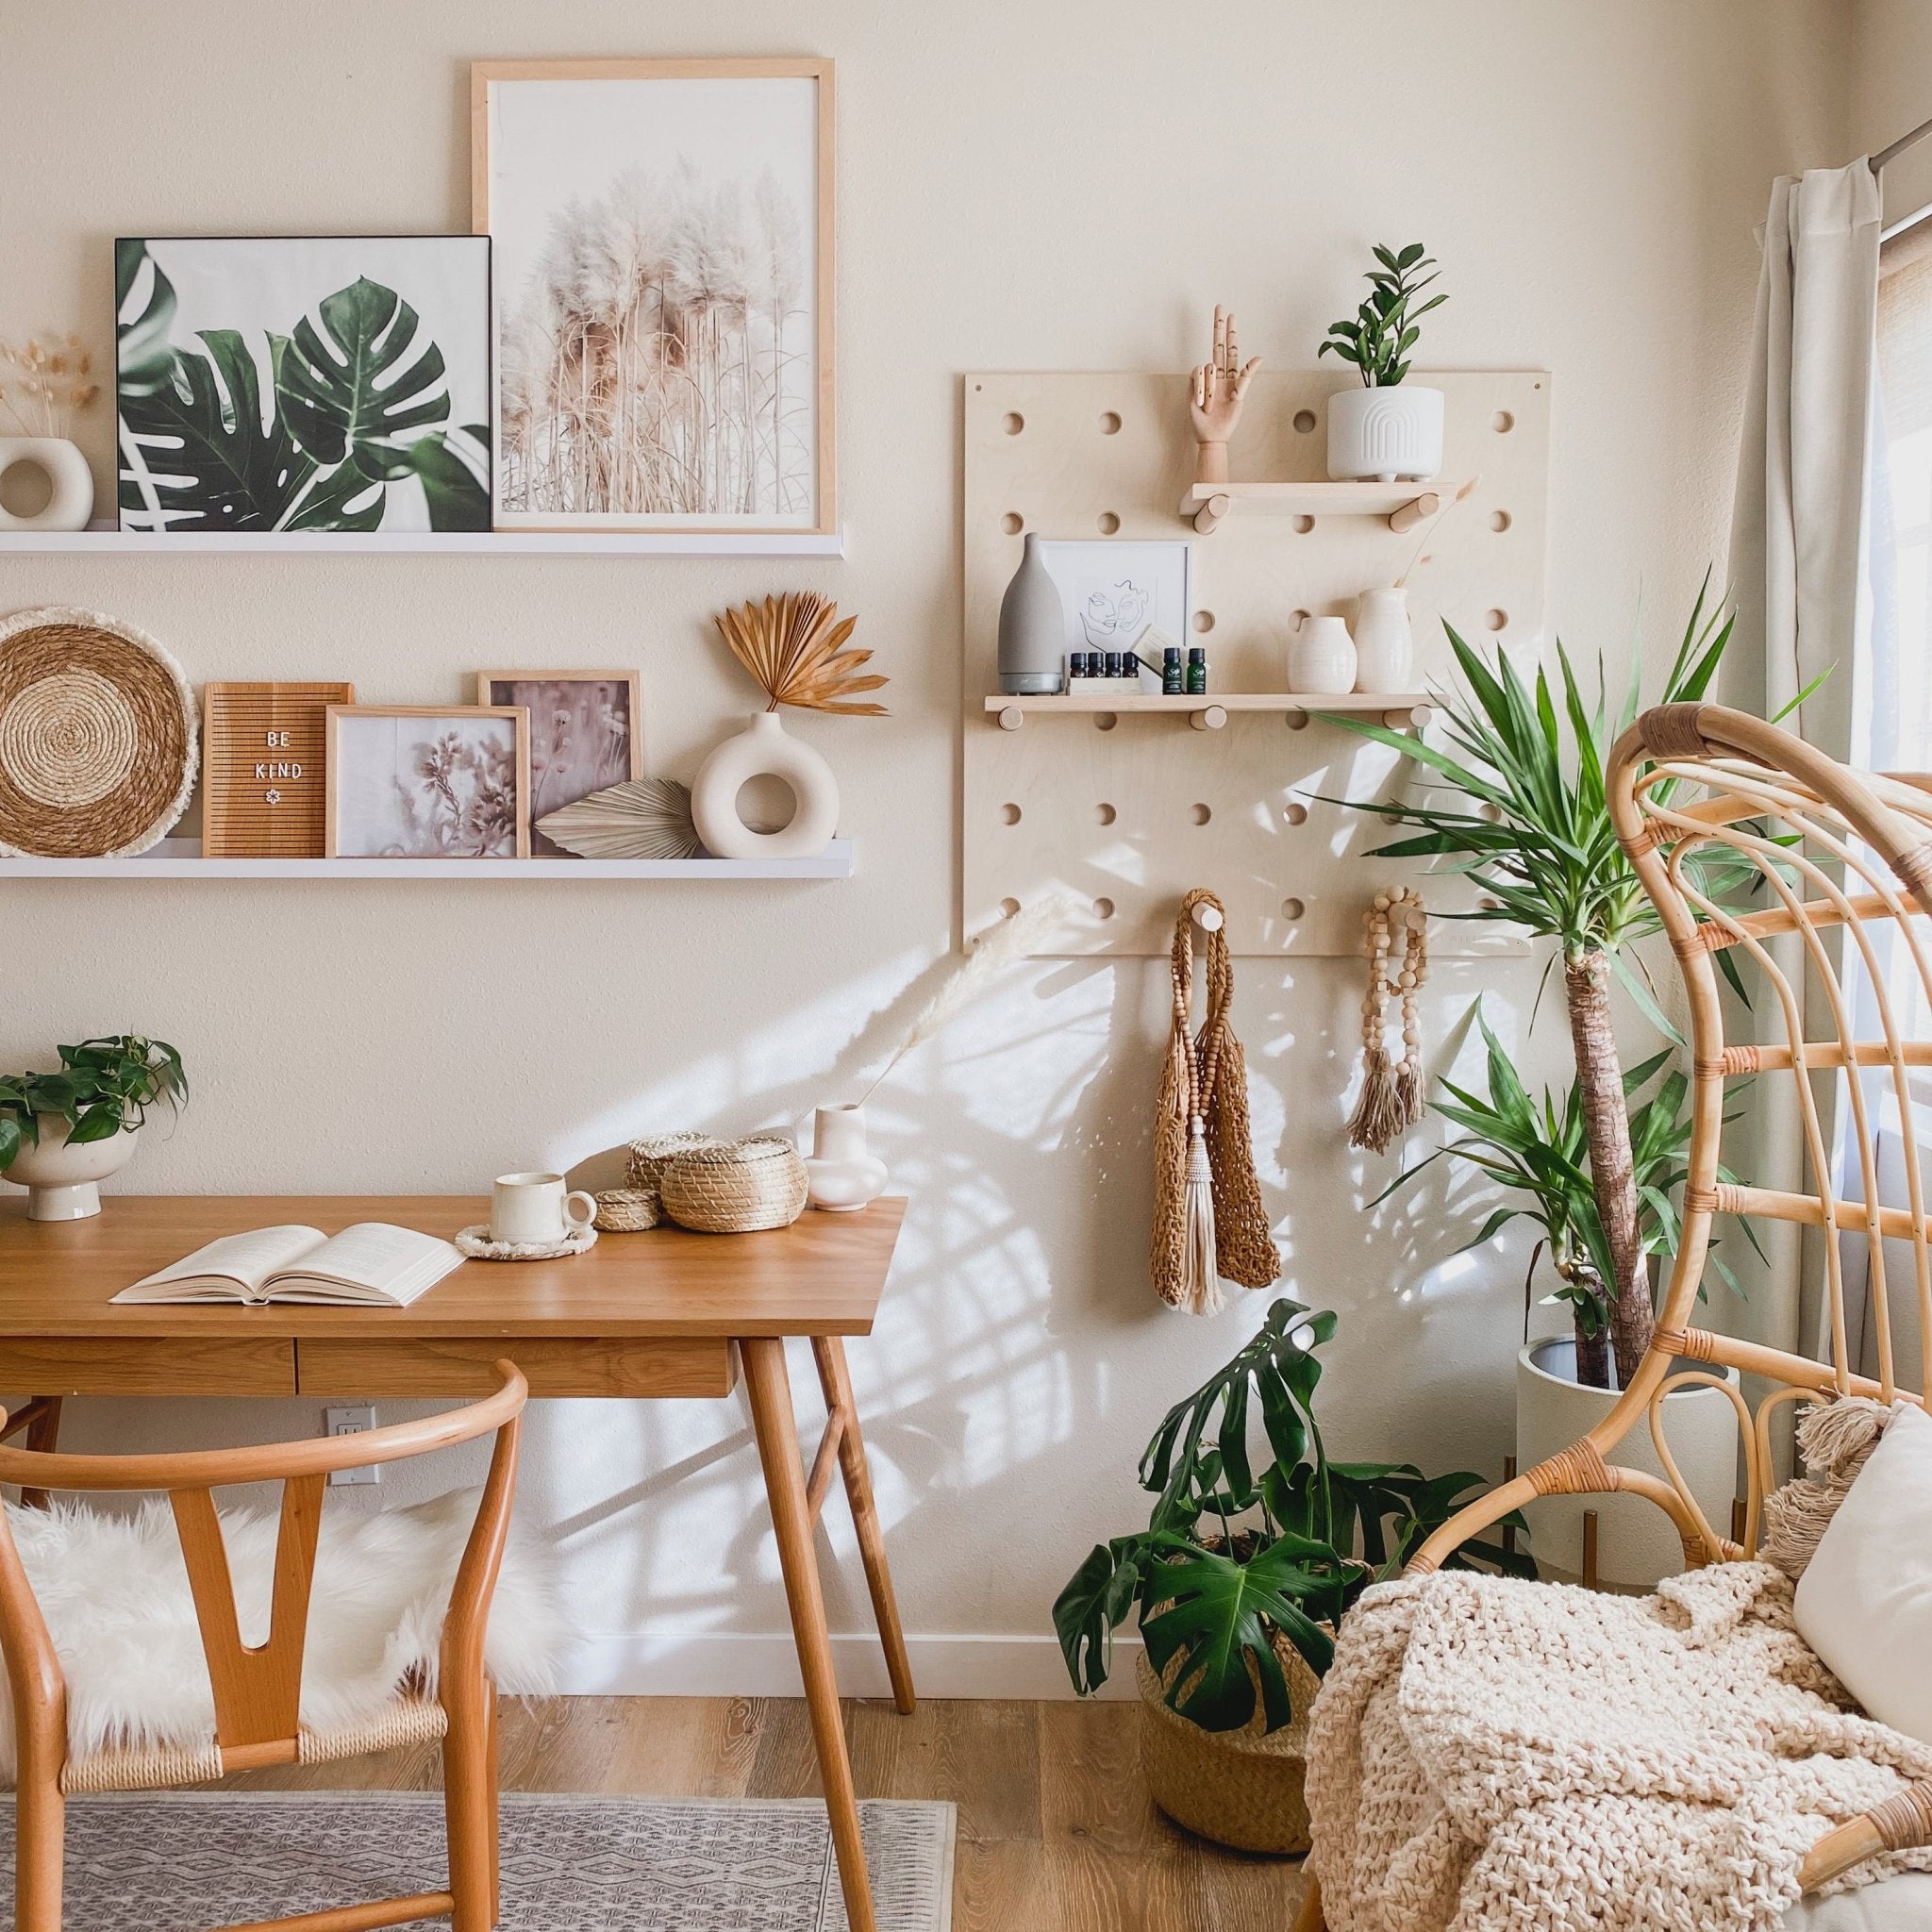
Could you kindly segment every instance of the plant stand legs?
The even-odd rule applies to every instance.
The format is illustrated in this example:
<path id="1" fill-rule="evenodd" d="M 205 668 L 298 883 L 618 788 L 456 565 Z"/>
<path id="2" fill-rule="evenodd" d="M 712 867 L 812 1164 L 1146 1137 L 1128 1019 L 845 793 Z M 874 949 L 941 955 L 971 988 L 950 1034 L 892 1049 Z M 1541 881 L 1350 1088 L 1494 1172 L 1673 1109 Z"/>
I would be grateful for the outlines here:
<path id="1" fill-rule="evenodd" d="M 749 1396 L 845 1905 L 851 1932 L 877 1932 L 812 1536 L 812 1521 L 782 1339 L 764 1337 L 740 1340 Z"/>

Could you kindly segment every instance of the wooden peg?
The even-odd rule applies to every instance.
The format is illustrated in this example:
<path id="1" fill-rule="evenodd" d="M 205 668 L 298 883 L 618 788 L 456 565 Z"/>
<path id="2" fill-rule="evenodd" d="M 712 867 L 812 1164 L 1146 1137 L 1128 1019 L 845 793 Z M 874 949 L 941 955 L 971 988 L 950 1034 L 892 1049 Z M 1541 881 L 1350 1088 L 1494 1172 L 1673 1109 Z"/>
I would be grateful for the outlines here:
<path id="1" fill-rule="evenodd" d="M 1191 909 L 1192 922 L 1204 930 L 1210 933 L 1221 929 L 1224 924 L 1223 914 L 1213 907 L 1202 903 L 1194 906 Z"/>
<path id="2" fill-rule="evenodd" d="M 1192 519 L 1192 524 L 1196 533 L 1204 536 L 1211 533 L 1228 513 L 1231 507 L 1231 498 L 1227 493 L 1217 492 L 1197 507 Z"/>
<path id="3" fill-rule="evenodd" d="M 1396 534 L 1405 533 L 1425 520 L 1436 515 L 1441 507 L 1441 501 L 1439 491 L 1425 491 L 1389 514 L 1387 520 L 1390 529 Z"/>
<path id="4" fill-rule="evenodd" d="M 1396 708 L 1384 712 L 1382 719 L 1385 727 L 1394 730 L 1419 729 L 1429 722 L 1433 715 L 1433 708 L 1425 703 L 1415 706 Z"/>
<path id="5" fill-rule="evenodd" d="M 1211 705 L 1201 709 L 1191 712 L 1189 721 L 1191 728 L 1198 730 L 1218 731 L 1225 725 L 1227 717 L 1225 708 Z"/>
<path id="6" fill-rule="evenodd" d="M 1024 713 L 1023 708 L 1016 706 L 1006 706 L 1001 708 L 997 715 L 998 727 L 1005 731 L 1016 731 L 1022 728 L 1024 721 Z"/>

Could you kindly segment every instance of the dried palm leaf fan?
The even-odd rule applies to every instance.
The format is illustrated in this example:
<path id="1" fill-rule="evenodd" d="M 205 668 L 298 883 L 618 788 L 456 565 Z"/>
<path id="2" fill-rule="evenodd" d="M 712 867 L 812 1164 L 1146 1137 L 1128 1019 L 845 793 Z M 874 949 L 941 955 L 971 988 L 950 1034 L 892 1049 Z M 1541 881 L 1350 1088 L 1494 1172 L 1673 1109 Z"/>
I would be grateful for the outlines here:
<path id="1" fill-rule="evenodd" d="M 537 820 L 536 828 L 567 851 L 580 858 L 673 860 L 692 858 L 701 846 L 692 820 L 690 789 L 674 780 L 652 778 L 624 782 L 593 791 Z"/>
<path id="2" fill-rule="evenodd" d="M 716 620 L 718 628 L 744 668 L 766 692 L 774 711 L 783 705 L 847 715 L 886 715 L 882 704 L 857 700 L 858 694 L 880 688 L 888 681 L 883 675 L 863 673 L 872 652 L 843 648 L 857 625 L 857 615 L 838 621 L 837 606 L 814 592 L 790 592 L 723 612 Z"/>
<path id="3" fill-rule="evenodd" d="M 1228 1019 L 1232 997 L 1231 958 L 1224 934 L 1225 911 L 1215 894 L 1198 888 L 1185 895 L 1177 921 L 1172 952 L 1173 1027 L 1158 1101 L 1155 1131 L 1155 1202 L 1150 1263 L 1157 1291 L 1170 1305 L 1206 1315 L 1222 1307 L 1221 1278 L 1253 1289 L 1268 1286 L 1279 1276 L 1280 1262 L 1255 1172 L 1250 1138 L 1244 1056 Z M 1195 908 L 1211 908 L 1214 918 L 1205 934 L 1207 1010 L 1199 1031 L 1191 1035 Z"/>

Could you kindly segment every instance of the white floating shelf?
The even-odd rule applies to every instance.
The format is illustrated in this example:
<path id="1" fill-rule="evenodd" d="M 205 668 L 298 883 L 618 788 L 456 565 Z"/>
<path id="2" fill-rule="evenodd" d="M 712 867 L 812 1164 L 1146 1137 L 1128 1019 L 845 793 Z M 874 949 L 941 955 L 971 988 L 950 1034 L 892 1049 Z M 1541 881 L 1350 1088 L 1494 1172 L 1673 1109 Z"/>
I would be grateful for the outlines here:
<path id="1" fill-rule="evenodd" d="M 0 555 L 183 554 L 483 556 L 805 556 L 842 558 L 845 546 L 843 528 L 836 532 L 569 532 L 500 530 L 478 532 L 258 533 L 167 534 L 91 529 L 79 532 L 0 532 Z"/>
<path id="2" fill-rule="evenodd" d="M 677 860 L 584 859 L 576 858 L 480 859 L 201 858 L 198 840 L 170 839 L 143 854 L 123 858 L 0 858 L 0 878 L 120 878 L 212 881 L 274 879 L 422 881 L 487 880 L 503 883 L 531 880 L 729 880 L 843 879 L 855 874 L 855 848 L 852 840 L 834 840 L 823 853 L 810 858 L 734 860 L 705 858 Z"/>
<path id="3" fill-rule="evenodd" d="M 1411 728 L 1428 723 L 1433 704 L 1427 693 L 1372 693 L 1319 694 L 1225 692 L 1176 696 L 1130 692 L 1119 696 L 1079 693 L 986 697 L 983 708 L 1005 731 L 1020 729 L 1026 716 L 1080 715 L 1164 715 L 1185 718 L 1195 729 L 1221 729 L 1230 712 L 1283 714 L 1306 722 L 1307 715 L 1341 712 L 1376 715 L 1392 729 Z"/>
<path id="4" fill-rule="evenodd" d="M 1358 515 L 1384 518 L 1397 534 L 1416 526 L 1453 502 L 1466 478 L 1438 478 L 1421 482 L 1412 480 L 1391 483 L 1314 481 L 1194 484 L 1181 497 L 1176 513 L 1201 535 L 1208 535 L 1229 515 L 1250 511 L 1307 516 Z"/>

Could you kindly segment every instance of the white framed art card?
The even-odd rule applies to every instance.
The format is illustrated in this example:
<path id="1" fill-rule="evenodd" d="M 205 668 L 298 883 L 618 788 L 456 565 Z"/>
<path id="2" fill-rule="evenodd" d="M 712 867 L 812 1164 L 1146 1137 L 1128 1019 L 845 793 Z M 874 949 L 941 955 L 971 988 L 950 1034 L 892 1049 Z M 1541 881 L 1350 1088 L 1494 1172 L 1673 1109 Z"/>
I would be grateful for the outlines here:
<path id="1" fill-rule="evenodd" d="M 1068 652 L 1124 652 L 1133 648 L 1151 625 L 1184 645 L 1191 642 L 1191 542 L 1186 540 L 1042 540 L 1037 545 L 1042 564 L 1060 593 Z"/>
<path id="2" fill-rule="evenodd" d="M 472 64 L 473 228 L 491 238 L 497 389 L 495 525 L 507 529 L 836 534 L 833 303 L 834 79 L 831 60 L 812 58 L 485 61 Z"/>

